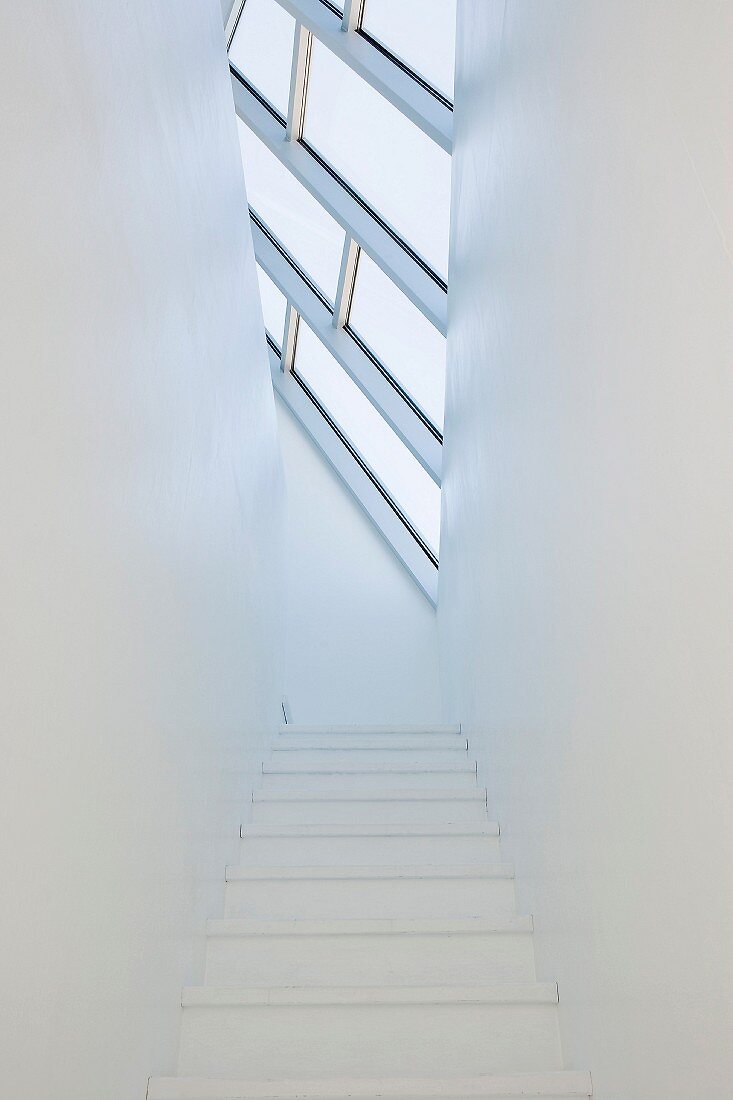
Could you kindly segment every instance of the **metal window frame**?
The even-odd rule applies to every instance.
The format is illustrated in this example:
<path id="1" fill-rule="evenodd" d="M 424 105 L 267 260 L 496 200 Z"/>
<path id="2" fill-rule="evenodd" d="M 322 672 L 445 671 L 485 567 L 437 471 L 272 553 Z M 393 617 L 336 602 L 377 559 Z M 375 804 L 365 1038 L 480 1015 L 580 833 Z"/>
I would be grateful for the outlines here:
<path id="1" fill-rule="evenodd" d="M 280 357 L 268 339 L 271 373 L 274 391 L 295 416 L 384 539 L 433 606 L 437 606 L 438 584 L 438 559 L 422 541 L 418 542 L 416 532 L 400 508 L 375 476 L 358 451 L 305 382 L 293 370 L 283 370 Z"/>
<path id="2" fill-rule="evenodd" d="M 346 3 L 343 19 L 319 0 L 276 0 L 282 7 L 352 69 L 450 155 L 453 142 L 453 109 L 450 101 L 376 39 L 361 29 L 360 0 Z"/>
<path id="3" fill-rule="evenodd" d="M 447 332 L 447 288 L 445 283 L 348 183 L 334 170 L 304 141 L 287 141 L 285 137 L 287 122 L 230 60 L 229 64 L 235 108 L 239 117 L 328 212 L 357 242 L 444 336 Z"/>
<path id="4" fill-rule="evenodd" d="M 364 7 L 364 0 L 344 0 L 344 9 L 342 19 L 342 30 L 347 33 L 359 29 L 363 17 Z"/>
<path id="5" fill-rule="evenodd" d="M 251 211 L 251 225 L 256 259 L 259 264 L 329 352 L 379 412 L 438 486 L 441 482 L 442 462 L 442 437 L 380 361 L 366 350 L 366 346 L 342 326 L 334 326 L 335 312 L 292 258 L 283 263 L 285 249 L 255 211 Z"/>
<path id="6" fill-rule="evenodd" d="M 349 233 L 345 233 L 341 264 L 338 279 L 333 322 L 334 328 L 343 328 L 347 325 L 355 289 L 359 257 L 361 251 L 358 244 Z"/>
<path id="7" fill-rule="evenodd" d="M 389 492 L 345 432 L 295 368 L 295 358 L 300 315 L 289 301 L 286 312 L 282 349 L 267 328 L 265 334 L 274 392 L 304 428 L 321 454 L 333 469 L 395 555 L 433 606 L 437 606 L 438 584 L 438 558 L 415 528 L 402 508 Z"/>
<path id="8" fill-rule="evenodd" d="M 224 11 L 224 21 L 225 35 L 227 54 L 230 49 L 243 11 L 246 0 L 225 0 Z"/>
<path id="9" fill-rule="evenodd" d="M 229 62 L 235 108 L 240 118 L 345 231 L 344 244 L 334 304 L 327 298 L 254 210 L 250 210 L 256 260 L 284 295 L 287 303 L 282 346 L 266 331 L 273 386 L 280 399 L 288 406 L 431 603 L 437 606 L 438 558 L 336 420 L 297 371 L 296 346 L 300 316 L 377 410 L 439 487 L 442 468 L 442 433 L 347 322 L 362 248 L 444 337 L 447 329 L 447 283 L 303 137 L 313 36 L 319 40 L 448 153 L 452 150 L 452 104 L 379 42 L 361 30 L 364 0 L 345 0 L 343 15 L 326 0 L 275 0 L 295 21 L 287 118 L 282 115 L 233 63 Z M 233 0 L 226 23 L 227 49 L 231 44 L 247 0 Z"/>
<path id="10" fill-rule="evenodd" d="M 312 42 L 312 34 L 302 22 L 296 19 L 290 81 L 288 114 L 286 124 L 285 141 L 300 141 L 303 135 Z"/>
<path id="11" fill-rule="evenodd" d="M 398 56 L 392 52 L 389 48 L 360 24 L 354 31 L 375 50 L 406 75 L 443 106 L 452 116 L 453 110 L 453 104 L 450 98 L 445 95 Z M 452 143 L 452 124 L 448 136 Z M 453 150 L 444 146 L 448 153 Z"/>

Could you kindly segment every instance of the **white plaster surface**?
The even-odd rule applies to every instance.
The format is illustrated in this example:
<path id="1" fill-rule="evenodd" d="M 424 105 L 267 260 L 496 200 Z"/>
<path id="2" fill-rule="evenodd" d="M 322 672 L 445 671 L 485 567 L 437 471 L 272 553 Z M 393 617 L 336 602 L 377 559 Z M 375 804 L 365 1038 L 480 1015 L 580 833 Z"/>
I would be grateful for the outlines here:
<path id="1" fill-rule="evenodd" d="M 205 918 L 223 912 L 222 865 L 236 855 L 241 799 L 279 717 L 279 612 L 275 585 L 284 498 L 274 414 L 219 7 L 217 0 L 129 0 L 125 3 L 31 1 L 0 6 L 0 99 L 2 103 L 0 193 L 0 642 L 1 993 L 0 998 L 0 1095 L 27 1100 L 142 1100 L 150 1072 L 172 1072 L 177 1055 L 181 986 L 202 979 Z"/>
<path id="2" fill-rule="evenodd" d="M 459 4 L 449 353 L 439 621 L 446 717 L 464 721 L 490 789 L 490 812 L 501 821 L 503 854 L 516 864 L 520 911 L 535 913 L 538 977 L 558 977 L 565 1064 L 591 1068 L 597 1100 L 712 1100 L 730 1092 L 733 969 L 731 759 L 733 636 L 733 416 L 733 190 L 733 4 L 694 0 L 462 0 Z"/>
<path id="3" fill-rule="evenodd" d="M 440 709 L 436 615 L 432 607 L 288 410 L 278 403 L 278 420 L 288 494 L 285 585 L 287 612 L 284 688 L 295 723 L 363 724 L 435 722 Z"/>

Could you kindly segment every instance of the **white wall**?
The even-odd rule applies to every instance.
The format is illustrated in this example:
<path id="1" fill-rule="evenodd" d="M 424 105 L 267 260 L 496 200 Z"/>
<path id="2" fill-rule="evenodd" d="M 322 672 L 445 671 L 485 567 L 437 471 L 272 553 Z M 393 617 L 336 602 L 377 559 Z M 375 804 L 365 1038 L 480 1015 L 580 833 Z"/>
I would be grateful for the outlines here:
<path id="1" fill-rule="evenodd" d="M 440 721 L 436 613 L 290 412 L 278 401 L 278 416 L 287 487 L 286 585 L 287 619 L 285 658 L 285 691 L 296 723 L 411 723 Z"/>
<path id="2" fill-rule="evenodd" d="M 2 989 L 0 995 L 0 1094 L 21 1100 L 143 1100 L 148 1074 L 175 1071 L 182 983 L 201 980 L 204 919 L 222 912 L 224 864 L 234 856 L 242 803 L 261 744 L 278 721 L 280 648 L 275 578 L 284 494 L 218 0 L 100 2 L 32 0 L 0 6 L 0 99 L 4 107 L 0 188 L 0 618 L 0 761 Z"/>
<path id="3" fill-rule="evenodd" d="M 455 175 L 442 563 L 439 619 L 447 715 L 463 718 L 479 745 L 508 856 L 516 861 L 522 906 L 536 913 L 541 973 L 559 978 L 564 1046 L 570 1064 L 592 1069 L 598 1100 L 710 1100 L 731 1093 L 733 808 L 731 804 L 733 691 L 733 265 L 733 4 L 711 0 L 462 0 L 459 8 Z"/>

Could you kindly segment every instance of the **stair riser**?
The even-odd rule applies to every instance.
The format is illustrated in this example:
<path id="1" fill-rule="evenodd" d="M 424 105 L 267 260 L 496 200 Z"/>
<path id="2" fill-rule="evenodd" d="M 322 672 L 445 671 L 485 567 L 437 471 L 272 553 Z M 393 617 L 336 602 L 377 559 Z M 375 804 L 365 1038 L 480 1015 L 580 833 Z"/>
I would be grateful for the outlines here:
<path id="1" fill-rule="evenodd" d="M 476 984 L 504 981 L 532 982 L 536 979 L 531 935 L 524 933 L 485 933 L 474 935 L 384 935 L 319 935 L 210 937 L 207 942 L 206 984 L 214 986 L 321 986 Z"/>
<path id="2" fill-rule="evenodd" d="M 341 1076 L 462 1075 L 509 1071 L 561 1068 L 556 1006 L 552 1005 L 332 1005 L 225 1007 L 184 1007 L 179 1074 L 233 1076 L 246 1078 Z"/>
<path id="3" fill-rule="evenodd" d="M 274 763 L 282 767 L 303 767 L 327 771 L 342 767 L 397 768 L 405 767 L 416 768 L 444 767 L 448 769 L 472 763 L 464 746 L 462 750 L 441 750 L 437 751 L 413 750 L 345 749 L 272 751 L 266 765 Z"/>
<path id="4" fill-rule="evenodd" d="M 515 916 L 514 885 L 513 879 L 432 879 L 366 879 L 246 880 L 227 882 L 225 894 L 225 916 L 263 919 L 303 919 L 458 918 L 479 917 L 500 922 Z"/>
<path id="5" fill-rule="evenodd" d="M 292 771 L 277 773 L 264 773 L 262 787 L 266 790 L 356 790 L 372 790 L 377 791 L 411 789 L 475 789 L 477 784 L 476 774 L 472 771 L 445 771 L 432 772 L 422 771 L 413 772 L 387 771 L 351 773 L 345 772 L 321 773 L 314 772 Z"/>
<path id="6" fill-rule="evenodd" d="M 413 865 L 490 863 L 500 860 L 499 837 L 470 836 L 423 836 L 409 837 L 391 836 L 363 837 L 263 837 L 242 839 L 240 864 L 253 866 L 309 866 L 409 864 Z"/>
<path id="7" fill-rule="evenodd" d="M 435 800 L 353 801 L 346 799 L 342 801 L 310 801 L 254 802 L 252 809 L 252 822 L 260 824 L 419 824 L 427 822 L 435 824 L 485 823 L 488 819 L 486 804 L 480 800 Z"/>

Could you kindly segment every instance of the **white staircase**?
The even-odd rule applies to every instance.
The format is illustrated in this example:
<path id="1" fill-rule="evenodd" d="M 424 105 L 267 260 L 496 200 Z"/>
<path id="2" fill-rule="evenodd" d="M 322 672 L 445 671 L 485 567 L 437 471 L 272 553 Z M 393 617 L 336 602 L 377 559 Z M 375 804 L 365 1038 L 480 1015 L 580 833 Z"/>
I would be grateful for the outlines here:
<path id="1" fill-rule="evenodd" d="M 147 1100 L 408 1100 L 530 1097 L 563 1100 L 592 1095 L 589 1074 L 562 1069 L 555 984 L 536 981 L 530 918 L 516 915 L 512 869 L 501 861 L 498 826 L 487 819 L 486 792 L 477 788 L 476 767 L 459 727 L 314 728 L 283 726 L 263 767 L 263 786 L 253 794 L 252 823 L 242 826 L 240 863 L 226 870 L 225 918 L 208 922 L 206 984 L 185 990 L 178 1077 L 150 1079 Z"/>

